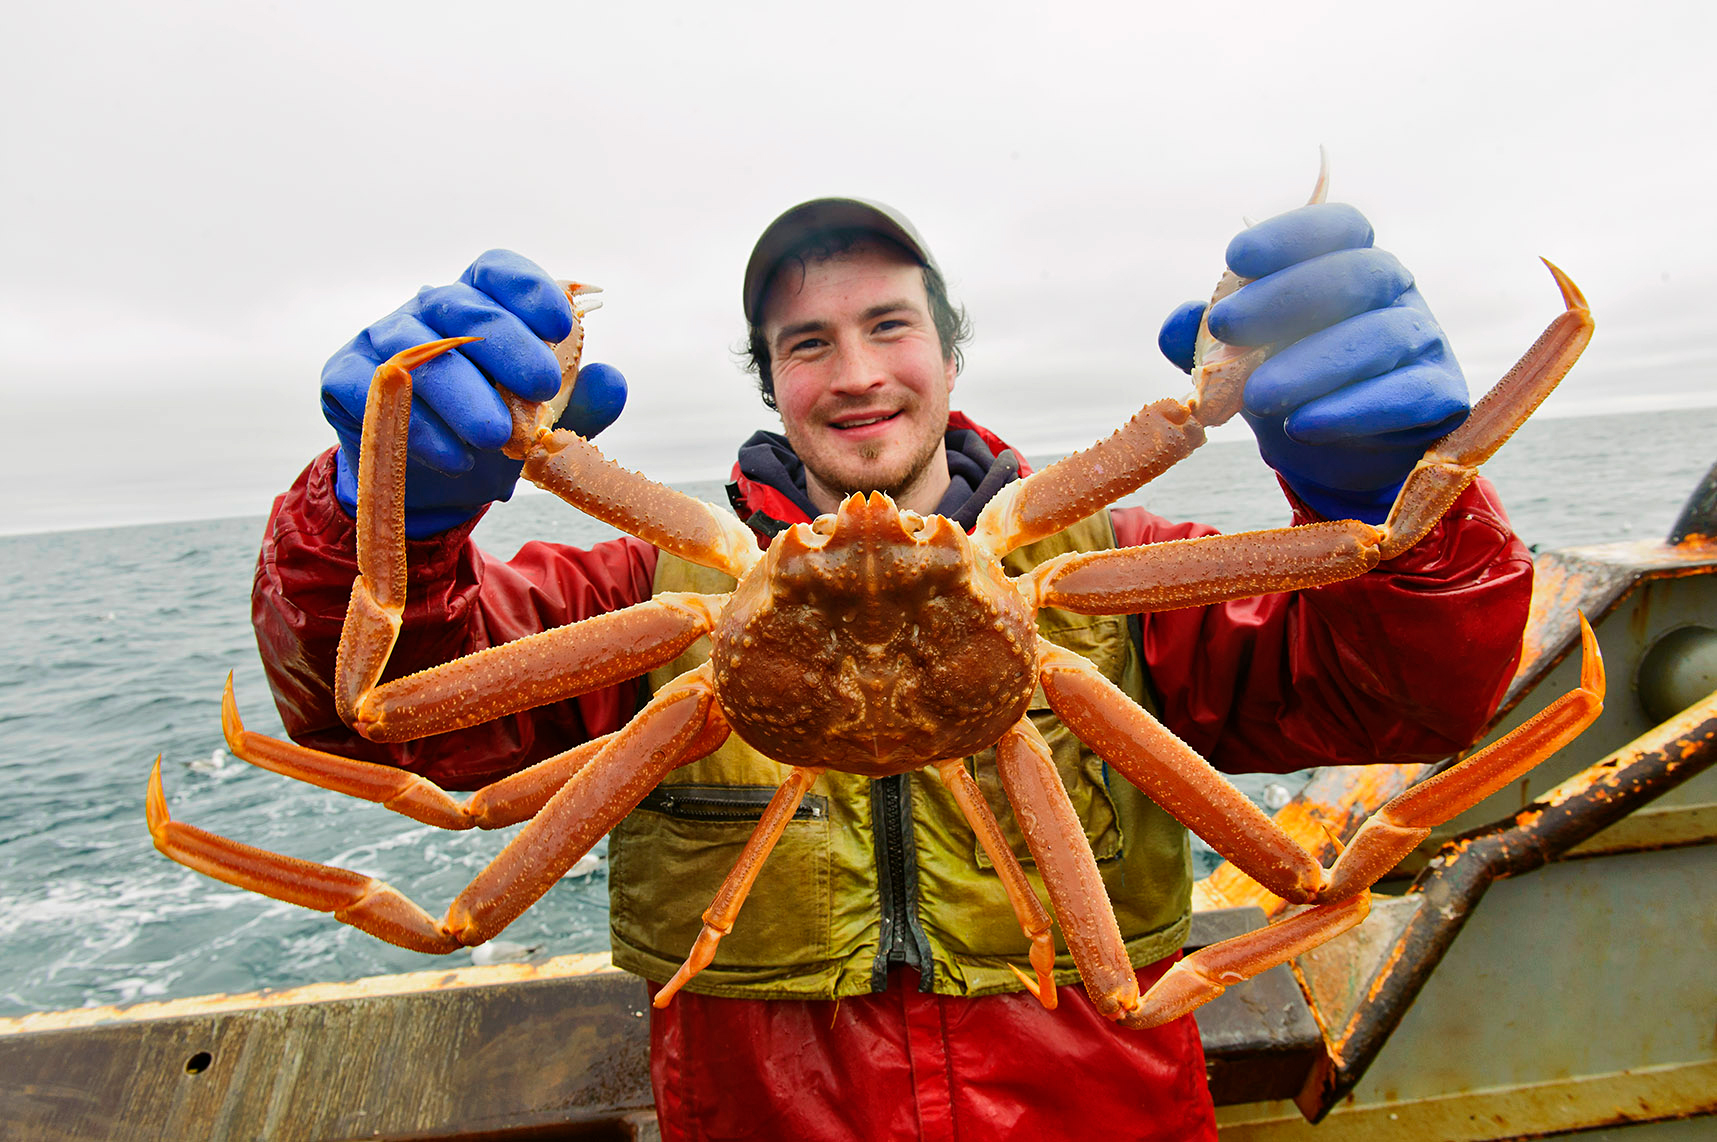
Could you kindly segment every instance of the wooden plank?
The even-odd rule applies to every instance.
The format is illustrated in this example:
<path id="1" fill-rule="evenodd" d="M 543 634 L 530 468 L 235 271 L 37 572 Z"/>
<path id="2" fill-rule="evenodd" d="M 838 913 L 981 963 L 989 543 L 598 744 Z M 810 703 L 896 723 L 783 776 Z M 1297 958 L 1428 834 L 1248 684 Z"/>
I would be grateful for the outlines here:
<path id="1" fill-rule="evenodd" d="M 0 1025 L 0 1121 L 19 1136 L 56 1142 L 166 1138 L 375 1139 L 506 1139 L 634 1136 L 628 1116 L 649 1108 L 647 999 L 643 983 L 635 977 L 568 959 L 533 968 L 517 965 L 390 977 L 250 996 L 219 996 L 95 1012 L 46 1013 Z M 1292 974 L 1284 965 L 1230 990 L 1199 1013 L 1212 1085 L 1220 1103 L 1288 1097 L 1298 1090 L 1321 1048 L 1316 1026 Z M 1191 947 L 1202 946 L 1263 924 L 1260 910 L 1195 915 Z"/>
<path id="2" fill-rule="evenodd" d="M 10 1136 L 47 1140 L 196 1138 L 349 1139 L 575 1137 L 582 1125 L 622 1138 L 620 1119 L 649 1103 L 647 1002 L 642 981 L 617 972 L 598 975 L 166 1018 L 0 1037 L 0 1118 Z"/>

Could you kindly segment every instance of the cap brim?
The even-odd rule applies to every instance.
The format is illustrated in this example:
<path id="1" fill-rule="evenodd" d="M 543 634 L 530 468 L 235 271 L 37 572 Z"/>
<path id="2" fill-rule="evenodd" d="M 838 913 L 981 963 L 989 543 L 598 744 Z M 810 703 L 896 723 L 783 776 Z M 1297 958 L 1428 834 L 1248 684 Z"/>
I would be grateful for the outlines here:
<path id="1" fill-rule="evenodd" d="M 789 209 L 767 227 L 755 245 L 745 271 L 742 302 L 748 323 L 753 326 L 761 324 L 761 307 L 772 276 L 779 263 L 809 234 L 821 231 L 855 229 L 872 231 L 898 244 L 925 266 L 936 269 L 935 262 L 920 236 L 905 217 L 884 204 L 856 198 L 822 198 L 802 203 Z"/>

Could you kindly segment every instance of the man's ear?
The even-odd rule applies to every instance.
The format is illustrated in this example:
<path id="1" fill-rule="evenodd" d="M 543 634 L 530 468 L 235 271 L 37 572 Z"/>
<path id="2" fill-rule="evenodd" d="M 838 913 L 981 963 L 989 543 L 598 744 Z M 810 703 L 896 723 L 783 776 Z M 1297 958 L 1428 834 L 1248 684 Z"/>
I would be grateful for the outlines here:
<path id="1" fill-rule="evenodd" d="M 959 369 L 957 361 L 953 354 L 949 354 L 945 359 L 945 374 L 947 386 L 947 391 L 951 394 L 954 389 Z"/>

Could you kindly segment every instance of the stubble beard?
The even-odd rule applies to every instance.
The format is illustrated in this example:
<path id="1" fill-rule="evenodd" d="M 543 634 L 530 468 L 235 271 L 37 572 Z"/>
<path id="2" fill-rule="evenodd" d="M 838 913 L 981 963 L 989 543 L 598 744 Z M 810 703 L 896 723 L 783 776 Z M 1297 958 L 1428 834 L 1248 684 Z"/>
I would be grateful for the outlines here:
<path id="1" fill-rule="evenodd" d="M 838 473 L 820 470 L 806 461 L 806 472 L 825 488 L 841 496 L 854 493 L 882 492 L 899 504 L 924 475 L 938 456 L 944 437 L 938 436 L 927 441 L 919 453 L 913 456 L 896 477 L 869 472 L 845 476 Z M 883 456 L 884 448 L 875 444 L 865 444 L 856 451 L 857 461 L 868 468 Z"/>

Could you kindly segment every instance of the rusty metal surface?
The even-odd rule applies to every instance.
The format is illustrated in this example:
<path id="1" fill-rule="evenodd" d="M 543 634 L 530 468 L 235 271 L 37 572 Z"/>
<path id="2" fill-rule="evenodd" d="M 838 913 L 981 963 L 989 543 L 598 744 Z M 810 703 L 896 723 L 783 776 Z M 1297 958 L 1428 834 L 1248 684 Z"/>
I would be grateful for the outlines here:
<path id="1" fill-rule="evenodd" d="M 1650 683 L 1641 677 L 1652 658 L 1652 652 L 1670 632 L 1692 625 L 1709 624 L 1717 613 L 1717 575 L 1703 573 L 1691 575 L 1642 575 L 1596 628 L 1610 682 L 1603 715 L 1580 737 L 1522 778 L 1441 827 L 1403 865 L 1403 875 L 1416 873 L 1442 844 L 1456 836 L 1508 817 L 1598 760 L 1619 749 L 1657 726 L 1667 714 L 1648 701 Z M 1578 654 L 1568 654 L 1543 675 L 1536 690 L 1496 723 L 1491 738 L 1513 730 L 1551 698 L 1576 684 L 1579 669 Z M 1717 802 L 1717 773 L 1706 773 L 1665 794 L 1659 805 L 1684 807 Z M 1704 696 L 1705 691 L 1686 695 L 1682 706 Z"/>
<path id="2" fill-rule="evenodd" d="M 1566 857 L 1593 856 L 1617 853 L 1658 850 L 1717 841 L 1717 804 L 1680 806 L 1655 806 L 1635 812 L 1591 839 L 1582 842 L 1569 851 Z"/>
<path id="3" fill-rule="evenodd" d="M 1493 886 L 1357 1088 L 1314 1127 L 1291 1101 L 1218 1109 L 1225 1142 L 1288 1138 L 1317 1142 L 1330 1138 L 1508 1139 L 1717 1112 L 1717 974 L 1710 970 L 1709 948 L 1717 947 L 1717 844 L 1552 863 L 1529 876 L 1505 879 Z M 1706 1137 L 1717 1137 L 1717 1121 L 1705 1121 Z"/>
<path id="4" fill-rule="evenodd" d="M 1708 1116 L 1717 1106 L 1717 1063 L 1655 1071 L 1579 1077 L 1527 1086 L 1468 1091 L 1345 1109 L 1313 1128 L 1287 1104 L 1273 1107 L 1217 1108 L 1219 1135 L 1223 1142 L 1489 1142 L 1568 1137 L 1574 1142 L 1705 1142 L 1717 1136 L 1717 1121 Z M 1665 1116 L 1663 1108 L 1705 1108 L 1686 1112 L 1700 1117 Z"/>
<path id="5" fill-rule="evenodd" d="M 1641 581 L 1717 573 L 1717 544 L 1696 540 L 1676 546 L 1646 541 L 1569 548 L 1535 555 L 1533 592 L 1521 663 L 1505 697 L 1500 712 L 1505 713 L 1541 682 L 1550 669 L 1577 648 L 1580 613 L 1596 627 Z"/>
<path id="6" fill-rule="evenodd" d="M 1327 768 L 1318 772 L 1298 795 L 1274 814 L 1274 820 L 1298 844 L 1327 866 L 1339 851 L 1337 839 L 1345 843 L 1373 811 L 1435 770 L 1435 766 L 1406 764 Z M 1256 907 L 1273 917 L 1288 905 L 1227 861 L 1193 885 L 1194 913 L 1211 908 Z"/>
<path id="7" fill-rule="evenodd" d="M 1536 869 L 1717 761 L 1717 698 L 1717 693 L 1563 784 L 1506 821 L 1451 842 L 1420 876 L 1408 894 L 1424 898 L 1386 953 L 1360 1004 L 1340 1023 L 1324 1007 L 1323 996 L 1352 990 L 1350 980 L 1322 990 L 1314 977 L 1307 980 L 1328 1030 L 1328 1056 L 1297 1101 L 1308 1120 L 1318 1121 L 1357 1085 L 1493 882 Z"/>
<path id="8" fill-rule="evenodd" d="M 1537 554 L 1534 559 L 1534 586 L 1521 663 L 1502 704 L 1504 714 L 1536 687 L 1556 664 L 1571 655 L 1577 656 L 1579 617 L 1582 613 L 1596 628 L 1644 584 L 1717 575 L 1717 544 L 1694 539 L 1675 547 L 1647 540 L 1570 548 Z"/>
<path id="9" fill-rule="evenodd" d="M 1307 993 L 1315 998 L 1314 1012 L 1326 1037 L 1333 1037 L 1352 1015 L 1373 998 L 1372 989 L 1379 974 L 1379 965 L 1398 954 L 1403 934 L 1425 903 L 1423 895 L 1413 894 L 1399 897 L 1374 896 L 1371 911 L 1361 924 L 1338 938 L 1302 954 L 1294 962 L 1296 973 Z M 1318 1066 L 1325 1064 L 1321 1053 Z"/>

